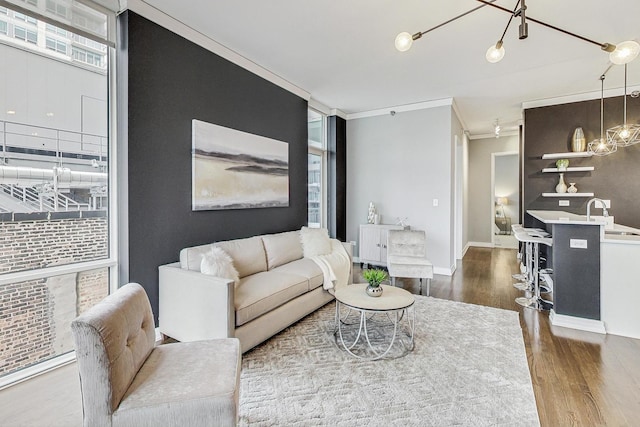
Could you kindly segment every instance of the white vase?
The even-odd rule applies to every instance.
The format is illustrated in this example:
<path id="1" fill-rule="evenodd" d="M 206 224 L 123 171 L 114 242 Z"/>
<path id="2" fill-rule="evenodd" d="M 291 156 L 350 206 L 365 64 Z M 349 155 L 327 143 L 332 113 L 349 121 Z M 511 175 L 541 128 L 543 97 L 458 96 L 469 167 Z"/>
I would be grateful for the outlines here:
<path id="1" fill-rule="evenodd" d="M 555 186 L 556 193 L 566 193 L 567 191 L 567 186 L 565 182 L 564 181 L 564 173 L 560 173 L 559 176 L 559 183 Z"/>
<path id="2" fill-rule="evenodd" d="M 576 187 L 575 188 L 575 183 L 570 183 L 570 185 L 567 190 L 567 193 L 577 193 L 578 191 Z"/>
<path id="3" fill-rule="evenodd" d="M 374 224 L 375 220 L 376 209 L 372 201 L 371 203 L 370 201 L 368 209 L 368 213 L 367 222 L 370 224 Z"/>

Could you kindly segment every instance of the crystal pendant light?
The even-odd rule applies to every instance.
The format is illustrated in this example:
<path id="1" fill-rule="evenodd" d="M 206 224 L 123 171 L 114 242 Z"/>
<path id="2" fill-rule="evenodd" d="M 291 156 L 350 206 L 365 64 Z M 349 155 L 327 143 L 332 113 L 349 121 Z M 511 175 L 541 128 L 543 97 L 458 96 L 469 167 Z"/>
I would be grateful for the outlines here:
<path id="1" fill-rule="evenodd" d="M 601 92 L 600 115 L 600 138 L 596 139 L 592 141 L 588 144 L 588 152 L 594 155 L 599 156 L 603 156 L 611 154 L 617 150 L 617 143 L 614 141 L 608 141 L 604 136 L 604 82 L 605 76 L 604 74 L 600 76 L 601 84 Z"/>
<path id="2" fill-rule="evenodd" d="M 640 125 L 634 124 L 627 124 L 627 64 L 624 64 L 624 91 L 623 124 L 607 129 L 607 141 L 623 147 L 635 144 L 640 142 Z"/>

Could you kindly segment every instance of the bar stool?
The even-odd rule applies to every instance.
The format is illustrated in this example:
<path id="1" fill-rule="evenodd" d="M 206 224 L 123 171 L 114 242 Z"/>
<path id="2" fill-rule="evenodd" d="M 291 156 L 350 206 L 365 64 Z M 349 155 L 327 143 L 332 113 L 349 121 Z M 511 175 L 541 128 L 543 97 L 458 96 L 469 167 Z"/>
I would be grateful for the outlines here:
<path id="1" fill-rule="evenodd" d="M 552 247 L 552 239 L 548 237 L 537 237 L 539 233 L 531 233 L 527 231 L 521 231 L 516 234 L 516 239 L 520 242 L 524 243 L 528 248 L 527 253 L 529 277 L 531 278 L 533 295 L 530 297 L 519 297 L 515 299 L 515 302 L 527 308 L 531 308 L 539 310 L 550 310 L 553 306 L 552 302 L 541 298 L 540 285 L 540 268 L 539 264 L 540 256 L 539 245 L 542 244 Z"/>
<path id="2" fill-rule="evenodd" d="M 532 244 L 526 241 L 526 236 L 538 237 L 548 237 L 552 236 L 543 229 L 535 228 L 525 228 L 518 224 L 512 226 L 513 235 L 517 238 L 519 233 L 521 237 L 520 241 L 522 244 L 517 258 L 521 261 L 520 265 L 521 273 L 512 275 L 512 277 L 521 282 L 512 285 L 518 290 L 535 292 L 533 270 L 534 270 L 533 259 L 533 253 Z M 540 293 L 547 293 L 551 292 L 551 288 L 545 285 L 540 285 Z"/>

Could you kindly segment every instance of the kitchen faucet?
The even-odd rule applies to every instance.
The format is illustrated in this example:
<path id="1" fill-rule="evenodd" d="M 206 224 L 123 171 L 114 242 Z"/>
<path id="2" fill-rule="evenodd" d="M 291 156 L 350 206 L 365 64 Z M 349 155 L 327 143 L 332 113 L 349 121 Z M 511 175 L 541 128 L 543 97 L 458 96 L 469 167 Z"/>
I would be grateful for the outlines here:
<path id="1" fill-rule="evenodd" d="M 602 199 L 598 198 L 593 198 L 588 201 L 587 206 L 586 220 L 590 222 L 590 210 L 592 203 L 598 201 L 601 203 L 602 207 L 602 213 L 604 217 L 608 217 L 609 216 L 605 203 Z"/>

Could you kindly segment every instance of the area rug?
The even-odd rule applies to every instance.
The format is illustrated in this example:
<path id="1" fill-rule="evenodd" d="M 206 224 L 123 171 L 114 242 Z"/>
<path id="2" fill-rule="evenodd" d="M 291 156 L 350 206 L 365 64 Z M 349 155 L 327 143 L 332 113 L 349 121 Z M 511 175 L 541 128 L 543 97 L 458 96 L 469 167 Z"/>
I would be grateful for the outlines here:
<path id="1" fill-rule="evenodd" d="M 364 361 L 355 358 L 337 346 L 333 336 L 335 303 L 330 303 L 244 355 L 242 364 L 239 425 L 247 426 L 540 426 L 517 312 L 442 300 L 430 297 L 416 296 L 415 349 L 404 356 L 375 361 Z"/>

